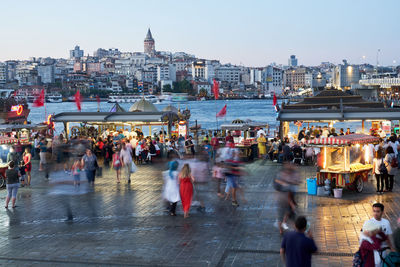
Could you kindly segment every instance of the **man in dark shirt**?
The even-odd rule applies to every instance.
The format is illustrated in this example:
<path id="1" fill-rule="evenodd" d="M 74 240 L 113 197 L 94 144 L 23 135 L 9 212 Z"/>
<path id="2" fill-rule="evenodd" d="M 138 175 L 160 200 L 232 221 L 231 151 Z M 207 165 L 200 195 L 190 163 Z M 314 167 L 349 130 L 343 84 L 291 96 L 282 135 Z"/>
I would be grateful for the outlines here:
<path id="1" fill-rule="evenodd" d="M 189 136 L 185 143 L 186 150 L 191 152 L 193 156 L 195 155 L 195 151 L 193 142 L 192 141 L 192 136 Z"/>
<path id="2" fill-rule="evenodd" d="M 282 241 L 281 249 L 280 251 L 282 259 L 286 264 L 287 267 L 311 267 L 311 259 L 312 253 L 316 253 L 317 248 L 311 234 L 310 230 L 307 231 L 307 236 L 304 234 L 307 229 L 307 221 L 305 217 L 299 216 L 295 222 L 296 231 L 293 231 L 286 233 Z"/>

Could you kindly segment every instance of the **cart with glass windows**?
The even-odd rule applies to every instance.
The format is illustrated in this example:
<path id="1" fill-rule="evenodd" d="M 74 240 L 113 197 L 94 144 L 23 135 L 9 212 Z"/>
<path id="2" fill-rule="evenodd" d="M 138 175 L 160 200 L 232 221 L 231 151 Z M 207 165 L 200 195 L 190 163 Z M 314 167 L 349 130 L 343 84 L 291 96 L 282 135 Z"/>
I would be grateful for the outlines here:
<path id="1" fill-rule="evenodd" d="M 323 185 L 327 179 L 336 187 L 347 187 L 361 193 L 364 187 L 364 182 L 368 181 L 368 177 L 373 167 L 372 163 L 373 157 L 371 157 L 370 144 L 375 144 L 379 142 L 379 138 L 377 137 L 363 134 L 352 134 L 342 136 L 323 138 L 318 138 L 306 141 L 307 146 L 319 147 L 320 151 L 317 157 L 318 170 L 316 176 L 318 185 Z"/>

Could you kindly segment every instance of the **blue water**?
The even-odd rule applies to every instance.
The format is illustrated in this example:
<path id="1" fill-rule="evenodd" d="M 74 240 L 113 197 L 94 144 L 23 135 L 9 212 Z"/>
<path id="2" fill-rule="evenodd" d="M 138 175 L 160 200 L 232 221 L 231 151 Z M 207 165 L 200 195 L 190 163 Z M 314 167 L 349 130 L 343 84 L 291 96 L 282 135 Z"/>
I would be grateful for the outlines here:
<path id="1" fill-rule="evenodd" d="M 227 106 L 227 115 L 223 118 L 218 118 L 218 129 L 222 124 L 231 123 L 232 120 L 239 119 L 245 120 L 248 119 L 270 125 L 271 133 L 280 124 L 276 119 L 276 113 L 271 100 L 220 100 L 216 101 L 190 101 L 171 104 L 182 110 L 187 108 L 191 110 L 190 126 L 195 126 L 195 119 L 201 127 L 207 129 L 217 129 L 216 113 L 222 109 L 226 103 Z M 77 108 L 74 102 L 65 102 L 61 103 L 46 103 L 46 114 L 57 114 L 63 112 L 76 112 Z M 39 123 L 45 121 L 45 107 L 36 108 L 31 106 L 31 111 L 28 120 L 34 123 Z M 338 122 L 333 126 L 337 129 L 350 127 L 352 131 L 361 131 L 361 122 L 356 122 L 348 123 Z M 97 102 L 82 102 L 82 112 L 96 112 L 98 107 Z M 100 105 L 100 111 L 108 112 L 114 104 L 103 102 Z M 59 134 L 63 129 L 63 124 L 56 124 L 56 130 Z M 169 104 L 154 104 L 161 111 Z M 127 111 L 132 104 L 128 103 L 119 104 Z M 298 128 L 291 123 L 291 132 L 296 133 Z M 365 127 L 366 130 L 370 128 L 370 123 L 366 122 Z M 313 125 L 320 125 L 324 126 L 328 123 L 322 124 L 313 123 Z M 147 130 L 143 129 L 144 133 L 148 134 Z M 307 126 L 305 123 L 303 126 Z"/>

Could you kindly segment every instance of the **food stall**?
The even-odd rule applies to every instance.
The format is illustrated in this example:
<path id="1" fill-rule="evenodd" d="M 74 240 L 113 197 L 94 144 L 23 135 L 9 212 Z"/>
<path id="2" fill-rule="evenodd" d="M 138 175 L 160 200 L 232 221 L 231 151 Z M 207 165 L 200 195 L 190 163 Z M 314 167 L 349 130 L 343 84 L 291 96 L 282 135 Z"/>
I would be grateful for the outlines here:
<path id="1" fill-rule="evenodd" d="M 326 179 L 330 180 L 332 185 L 336 187 L 349 187 L 354 189 L 358 192 L 362 191 L 364 186 L 364 182 L 368 180 L 368 176 L 373 167 L 369 149 L 370 149 L 369 144 L 379 143 L 379 138 L 377 137 L 363 134 L 352 134 L 342 136 L 323 138 L 318 138 L 306 141 L 307 146 L 319 147 L 321 149 L 318 158 L 317 185 L 323 185 Z"/>

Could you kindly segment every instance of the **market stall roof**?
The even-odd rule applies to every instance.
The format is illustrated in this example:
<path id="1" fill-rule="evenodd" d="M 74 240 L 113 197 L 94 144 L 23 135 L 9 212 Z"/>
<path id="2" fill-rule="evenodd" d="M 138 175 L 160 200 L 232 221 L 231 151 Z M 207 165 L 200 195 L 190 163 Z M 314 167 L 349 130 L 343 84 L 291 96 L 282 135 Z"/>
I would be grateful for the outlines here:
<path id="1" fill-rule="evenodd" d="M 143 98 L 140 100 L 135 102 L 129 109 L 130 112 L 158 112 L 158 110 L 155 106 L 155 105 L 148 101 Z"/>
<path id="2" fill-rule="evenodd" d="M 30 130 L 36 130 L 47 129 L 48 127 L 48 125 L 42 124 L 14 124 L 16 125 L 10 124 L 0 124 L 0 132 L 10 132 L 12 131 L 25 129 Z"/>
<path id="3" fill-rule="evenodd" d="M 306 141 L 306 144 L 315 145 L 347 145 L 362 144 L 379 142 L 379 138 L 377 137 L 364 134 L 348 134 L 350 135 L 345 135 L 341 136 L 324 138 L 317 138 L 309 140 Z"/>
<path id="4" fill-rule="evenodd" d="M 3 144 L 14 144 L 18 143 L 18 138 L 10 137 L 0 137 L 0 142 L 1 146 Z M 29 141 L 26 139 L 19 139 L 20 143 L 24 143 Z"/>
<path id="5" fill-rule="evenodd" d="M 327 89 L 314 96 L 310 97 L 306 97 L 300 102 L 283 106 L 284 109 L 314 109 L 318 108 L 327 109 L 340 109 L 341 107 L 345 108 L 349 107 L 354 108 L 372 108 L 384 108 L 384 104 L 380 102 L 373 102 L 364 100 L 361 95 L 353 95 L 343 91 L 334 89 Z"/>
<path id="6" fill-rule="evenodd" d="M 161 122 L 161 117 L 164 112 L 63 112 L 53 116 L 53 122 L 77 122 L 100 123 L 106 123 L 129 122 Z"/>
<path id="7" fill-rule="evenodd" d="M 110 110 L 110 112 L 126 112 L 125 109 L 120 106 L 119 103 L 115 103 L 114 105 Z"/>
<path id="8" fill-rule="evenodd" d="M 230 124 L 225 124 L 221 125 L 221 129 L 224 130 L 247 130 L 251 127 L 253 128 L 260 127 L 264 127 L 268 126 L 268 123 L 258 122 L 253 121 L 249 120 L 244 121 L 240 120 L 235 120 Z M 241 121 L 241 123 L 238 122 Z"/>
<path id="9" fill-rule="evenodd" d="M 334 110 L 320 109 L 282 109 L 279 114 L 277 120 L 282 121 L 338 121 L 361 120 L 398 120 L 400 117 L 400 108 L 345 108 L 341 109 Z"/>

